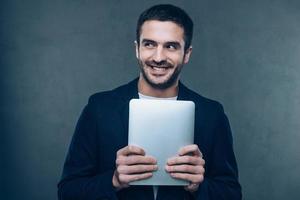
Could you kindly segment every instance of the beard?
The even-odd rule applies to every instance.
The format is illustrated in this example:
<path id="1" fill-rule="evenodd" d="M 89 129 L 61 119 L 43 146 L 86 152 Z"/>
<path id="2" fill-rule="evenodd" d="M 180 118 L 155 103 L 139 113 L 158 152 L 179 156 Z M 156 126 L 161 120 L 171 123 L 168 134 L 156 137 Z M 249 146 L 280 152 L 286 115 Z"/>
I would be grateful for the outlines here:
<path id="1" fill-rule="evenodd" d="M 183 66 L 183 63 L 178 64 L 177 67 L 166 61 L 157 62 L 153 61 L 147 61 L 143 62 L 142 60 L 138 59 L 139 66 L 143 77 L 148 84 L 152 87 L 156 89 L 163 90 L 169 88 L 174 85 L 175 85 L 177 81 L 180 74 L 181 70 Z M 163 82 L 157 83 L 153 81 L 147 73 L 145 69 L 146 67 L 150 67 L 167 68 L 173 68 L 175 69 L 171 75 L 165 80 Z"/>

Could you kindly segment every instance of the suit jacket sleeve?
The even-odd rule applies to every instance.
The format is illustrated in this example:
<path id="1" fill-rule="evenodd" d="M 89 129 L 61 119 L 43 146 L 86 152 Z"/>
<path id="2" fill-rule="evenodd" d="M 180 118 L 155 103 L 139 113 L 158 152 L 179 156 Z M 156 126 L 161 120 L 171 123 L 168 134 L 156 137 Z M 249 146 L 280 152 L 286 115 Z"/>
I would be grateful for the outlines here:
<path id="1" fill-rule="evenodd" d="M 58 196 L 60 200 L 80 200 L 113 199 L 117 199 L 115 190 L 112 184 L 113 170 L 109 170 L 102 173 L 97 173 L 97 167 L 99 164 L 97 158 L 98 149 L 97 142 L 96 104 L 90 99 L 88 105 L 84 109 L 78 121 L 69 149 L 65 163 L 61 180 L 58 185 Z"/>
<path id="2" fill-rule="evenodd" d="M 209 160 L 206 167 L 207 172 L 206 172 L 204 180 L 195 195 L 196 199 L 200 200 L 204 199 L 209 200 L 239 200 L 242 198 L 240 185 L 238 181 L 238 171 L 234 153 L 233 148 L 233 142 L 232 135 L 230 127 L 229 122 L 224 112 L 223 108 L 219 103 L 218 108 L 216 124 L 213 139 L 213 143 L 212 148 L 207 157 Z M 204 154 L 204 159 L 206 159 L 205 156 Z"/>

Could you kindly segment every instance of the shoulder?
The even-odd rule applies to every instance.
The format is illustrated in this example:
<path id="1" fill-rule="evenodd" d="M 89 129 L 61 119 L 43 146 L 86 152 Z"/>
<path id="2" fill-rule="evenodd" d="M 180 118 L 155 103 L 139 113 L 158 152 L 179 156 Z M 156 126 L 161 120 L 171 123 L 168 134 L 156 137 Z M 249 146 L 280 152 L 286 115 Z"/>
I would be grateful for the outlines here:
<path id="1" fill-rule="evenodd" d="M 114 104 L 117 102 L 123 101 L 130 97 L 135 91 L 133 90 L 135 90 L 136 78 L 135 80 L 115 88 L 111 90 L 109 90 L 98 92 L 93 94 L 89 97 L 88 104 L 92 104 L 92 105 L 101 103 L 102 104 Z"/>
<path id="2" fill-rule="evenodd" d="M 114 98 L 116 95 L 114 91 L 115 90 L 106 90 L 108 91 L 103 91 L 92 94 L 89 98 L 88 101 L 89 104 L 95 104 L 101 102 L 108 102 L 114 100 Z"/>
<path id="3" fill-rule="evenodd" d="M 197 110 L 205 111 L 205 113 L 220 113 L 225 112 L 221 103 L 215 100 L 205 97 L 198 93 L 190 89 L 183 85 L 181 87 L 183 88 L 184 92 L 188 99 L 194 102 Z"/>

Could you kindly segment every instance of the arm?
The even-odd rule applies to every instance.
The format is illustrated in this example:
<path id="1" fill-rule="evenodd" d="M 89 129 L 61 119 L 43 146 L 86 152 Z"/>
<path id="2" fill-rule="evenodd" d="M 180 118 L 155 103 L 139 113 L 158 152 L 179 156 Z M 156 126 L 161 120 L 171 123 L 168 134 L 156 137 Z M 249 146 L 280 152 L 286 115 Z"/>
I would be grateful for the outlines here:
<path id="1" fill-rule="evenodd" d="M 221 113 L 216 123 L 213 124 L 215 128 L 213 140 L 213 145 L 210 153 L 209 153 L 202 158 L 202 155 L 197 145 L 189 145 L 184 147 L 179 150 L 178 156 L 175 157 L 168 160 L 166 167 L 167 172 L 169 172 L 172 177 L 189 181 L 190 185 L 185 188 L 193 198 L 193 199 L 204 200 L 241 200 L 241 188 L 238 182 L 238 173 L 237 166 L 233 150 L 232 136 L 228 120 L 221 107 Z M 204 160 L 208 161 L 204 171 Z"/>
<path id="2" fill-rule="evenodd" d="M 219 115 L 216 126 L 213 139 L 214 143 L 211 153 L 208 155 L 210 160 L 206 167 L 206 174 L 204 180 L 200 185 L 198 190 L 195 194 L 196 199 L 223 200 L 240 200 L 242 197 L 241 191 L 241 187 L 238 181 L 238 171 L 235 157 L 233 149 L 233 142 L 232 135 L 230 127 L 229 122 L 221 106 L 221 112 Z"/>
<path id="3" fill-rule="evenodd" d="M 99 144 L 97 136 L 101 130 L 97 130 L 96 116 L 98 114 L 95 104 L 93 106 L 93 99 L 90 99 L 89 103 L 82 112 L 76 127 L 64 166 L 62 178 L 58 185 L 58 196 L 60 200 L 87 200 L 106 199 L 117 200 L 117 191 L 129 186 L 129 183 L 136 180 L 149 178 L 157 168 L 155 158 L 146 155 L 143 149 L 133 146 L 127 146 L 119 150 L 116 154 L 116 167 L 114 169 L 98 172 L 102 164 L 98 154 L 99 150 Z M 115 156 L 115 155 L 106 155 L 109 156 Z"/>
<path id="4" fill-rule="evenodd" d="M 93 114 L 94 110 L 90 99 L 88 105 L 84 109 L 79 119 L 69 149 L 63 170 L 62 178 L 58 185 L 58 196 L 60 200 L 66 200 L 70 199 L 75 200 L 92 200 L 104 198 L 113 199 L 117 199 L 115 190 L 112 184 L 113 169 L 101 173 L 97 172 L 97 164 L 98 166 L 97 154 L 98 150 L 97 145 L 97 129 L 96 120 Z"/>

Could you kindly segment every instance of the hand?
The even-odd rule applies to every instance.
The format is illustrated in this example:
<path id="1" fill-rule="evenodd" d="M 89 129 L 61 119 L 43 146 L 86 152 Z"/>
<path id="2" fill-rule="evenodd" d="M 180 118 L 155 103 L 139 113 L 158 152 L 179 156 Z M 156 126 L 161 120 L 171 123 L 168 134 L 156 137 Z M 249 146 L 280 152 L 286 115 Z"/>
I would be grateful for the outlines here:
<path id="1" fill-rule="evenodd" d="M 185 180 L 190 182 L 189 186 L 185 186 L 185 190 L 192 192 L 196 191 L 198 189 L 199 185 L 204 179 L 204 173 L 205 171 L 204 166 L 205 162 L 199 149 L 197 145 L 193 144 L 194 145 L 188 145 L 184 147 L 182 147 L 179 151 L 178 156 L 168 159 L 167 164 L 165 167 L 166 171 L 174 178 Z"/>
<path id="2" fill-rule="evenodd" d="M 155 158 L 151 156 L 145 156 L 145 152 L 142 148 L 134 146 L 126 146 L 118 151 L 117 153 L 116 164 L 116 169 L 113 176 L 112 183 L 113 181 L 113 186 L 118 190 L 122 189 L 123 188 L 128 187 L 130 182 L 149 178 L 154 174 L 152 172 L 157 170 L 157 162 Z"/>

